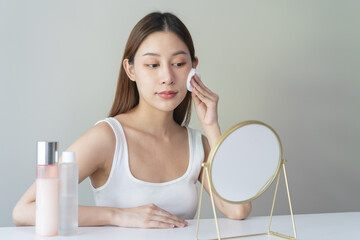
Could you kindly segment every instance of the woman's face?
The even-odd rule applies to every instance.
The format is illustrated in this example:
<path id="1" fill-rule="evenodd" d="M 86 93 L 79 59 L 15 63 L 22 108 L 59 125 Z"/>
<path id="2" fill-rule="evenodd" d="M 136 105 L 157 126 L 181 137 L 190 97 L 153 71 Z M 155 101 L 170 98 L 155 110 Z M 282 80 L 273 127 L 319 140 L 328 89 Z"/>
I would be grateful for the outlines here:
<path id="1" fill-rule="evenodd" d="M 141 44 L 135 55 L 133 65 L 128 65 L 128 74 L 131 79 L 137 83 L 140 99 L 140 104 L 145 104 L 163 111 L 173 111 L 183 100 L 187 93 L 186 81 L 188 74 L 192 67 L 196 67 L 197 62 L 192 63 L 189 50 L 185 43 L 175 34 L 171 32 L 156 32 L 149 35 Z"/>

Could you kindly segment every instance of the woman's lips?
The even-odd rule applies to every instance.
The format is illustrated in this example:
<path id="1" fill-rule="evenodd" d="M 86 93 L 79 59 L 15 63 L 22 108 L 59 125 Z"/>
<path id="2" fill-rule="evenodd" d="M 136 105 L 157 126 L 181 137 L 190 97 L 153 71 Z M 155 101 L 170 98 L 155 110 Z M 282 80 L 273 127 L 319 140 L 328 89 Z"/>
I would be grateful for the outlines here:
<path id="1" fill-rule="evenodd" d="M 178 92 L 172 91 L 162 91 L 164 92 L 159 92 L 158 94 L 161 98 L 165 99 L 169 99 L 175 97 L 177 93 Z"/>

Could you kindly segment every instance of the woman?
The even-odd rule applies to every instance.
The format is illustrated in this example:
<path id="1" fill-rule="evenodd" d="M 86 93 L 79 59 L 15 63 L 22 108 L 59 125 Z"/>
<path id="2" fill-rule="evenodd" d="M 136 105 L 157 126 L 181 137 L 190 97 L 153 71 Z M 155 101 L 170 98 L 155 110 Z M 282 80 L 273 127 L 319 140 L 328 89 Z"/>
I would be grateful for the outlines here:
<path id="1" fill-rule="evenodd" d="M 169 13 L 156 13 L 145 16 L 133 29 L 126 45 L 118 81 L 115 99 L 108 118 L 99 122 L 70 146 L 67 150 L 75 152 L 79 166 L 79 183 L 89 176 L 93 190 L 96 206 L 79 206 L 79 226 L 115 225 L 124 227 L 161 228 L 183 227 L 187 225 L 186 219 L 194 218 L 198 201 L 196 182 L 201 179 L 201 163 L 206 160 L 210 150 L 221 135 L 218 121 L 217 110 L 218 96 L 207 88 L 196 74 L 191 80 L 192 92 L 187 91 L 186 82 L 189 71 L 198 65 L 191 36 L 184 24 L 175 16 Z M 16 225 L 35 225 L 35 182 L 19 200 L 13 211 L 13 219 Z M 225 202 L 215 196 L 216 207 L 230 219 L 245 219 L 251 211 L 251 204 L 235 205 Z M 202 136 L 200 132 L 187 127 L 190 120 L 192 98 L 194 102 L 198 118 L 207 137 Z M 204 188 L 209 189 L 207 182 Z"/>

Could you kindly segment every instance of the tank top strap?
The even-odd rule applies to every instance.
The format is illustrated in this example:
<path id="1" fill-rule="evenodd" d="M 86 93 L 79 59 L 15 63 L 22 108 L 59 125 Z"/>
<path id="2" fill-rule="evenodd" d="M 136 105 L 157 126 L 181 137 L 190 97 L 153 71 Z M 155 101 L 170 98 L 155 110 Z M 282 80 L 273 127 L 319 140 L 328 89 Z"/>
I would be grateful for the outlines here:
<path id="1" fill-rule="evenodd" d="M 99 191 L 105 188 L 109 183 L 112 179 L 114 174 L 116 174 L 113 172 L 120 168 L 120 164 L 122 164 L 120 160 L 124 158 L 123 154 L 124 155 L 126 151 L 124 151 L 126 141 L 125 138 L 125 134 L 123 129 L 119 121 L 114 118 L 110 117 L 99 121 L 94 124 L 96 125 L 102 122 L 105 122 L 110 125 L 114 133 L 116 141 L 115 148 L 112 165 L 109 176 L 105 184 L 102 186 L 93 190 L 98 191 Z"/>
<path id="2" fill-rule="evenodd" d="M 199 131 L 188 127 L 189 132 L 191 136 L 191 142 L 190 142 L 192 150 L 192 156 L 190 156 L 190 158 L 192 162 L 192 172 L 194 173 L 190 174 L 194 177 L 194 181 L 196 184 L 201 168 L 201 164 L 203 163 L 204 159 L 204 151 L 202 139 L 202 133 Z"/>

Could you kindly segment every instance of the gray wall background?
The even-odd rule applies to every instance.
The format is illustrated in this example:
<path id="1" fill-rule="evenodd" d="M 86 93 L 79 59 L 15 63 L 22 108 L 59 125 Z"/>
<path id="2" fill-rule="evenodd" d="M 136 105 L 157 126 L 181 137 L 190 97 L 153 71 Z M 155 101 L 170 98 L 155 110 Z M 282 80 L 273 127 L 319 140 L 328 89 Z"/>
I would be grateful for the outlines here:
<path id="1" fill-rule="evenodd" d="M 12 226 L 11 213 L 13 207 L 19 198 L 35 179 L 36 144 L 38 140 L 59 140 L 62 152 L 97 121 L 106 117 L 113 100 L 119 68 L 126 40 L 133 26 L 147 13 L 156 10 L 173 12 L 181 18 L 192 34 L 203 79 L 212 90 L 220 95 L 219 110 L 219 121 L 223 131 L 239 122 L 252 119 L 263 121 L 273 127 L 279 134 L 283 144 L 294 210 L 296 214 L 329 212 L 360 211 L 360 163 L 358 154 L 360 146 L 360 83 L 359 79 L 360 45 L 360 1 L 341 0 L 297 1 L 288 0 L 194 1 L 139 0 L 133 1 L 62 1 L 24 1 L 0 0 L 0 159 L 1 163 L 0 186 L 0 226 Z M 268 191 L 253 203 L 252 216 L 269 215 L 274 189 L 273 185 Z M 282 178 L 275 214 L 288 214 L 289 210 Z M 87 180 L 80 185 L 80 204 L 93 205 L 92 193 Z M 202 217 L 207 218 L 212 217 L 210 199 L 206 197 Z M 194 113 L 190 127 L 202 129 Z"/>

